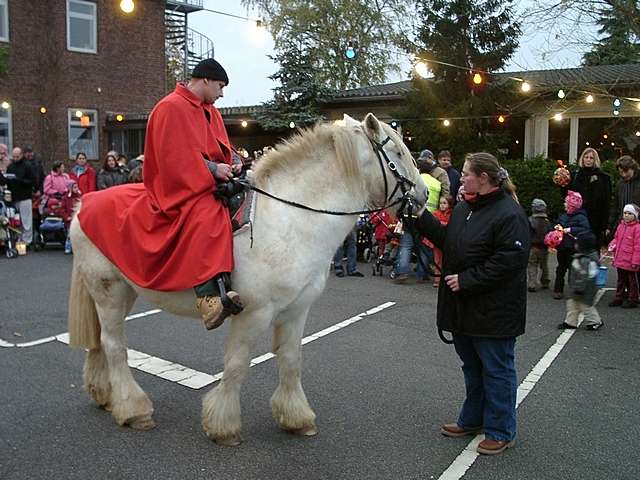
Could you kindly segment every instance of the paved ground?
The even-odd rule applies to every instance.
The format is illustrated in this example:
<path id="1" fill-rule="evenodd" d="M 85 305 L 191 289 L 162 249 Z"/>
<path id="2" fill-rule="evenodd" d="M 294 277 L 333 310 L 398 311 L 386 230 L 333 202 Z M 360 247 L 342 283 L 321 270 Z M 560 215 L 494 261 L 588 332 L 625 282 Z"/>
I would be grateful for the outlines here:
<path id="1" fill-rule="evenodd" d="M 307 395 L 318 417 L 319 436 L 301 439 L 279 431 L 271 417 L 269 399 L 276 385 L 275 363 L 270 359 L 252 368 L 242 393 L 244 443 L 239 448 L 221 448 L 207 439 L 200 427 L 201 397 L 211 386 L 196 390 L 134 369 L 134 376 L 154 401 L 157 429 L 141 433 L 116 426 L 108 413 L 95 407 L 81 388 L 82 353 L 56 340 L 30 347 L 0 346 L 0 479 L 96 478 L 126 478 L 130 479 L 201 478 L 249 479 L 278 478 L 436 479 L 456 468 L 454 463 L 470 440 L 444 438 L 437 432 L 441 422 L 455 420 L 463 394 L 462 376 L 454 349 L 439 341 L 434 327 L 435 289 L 428 285 L 395 285 L 371 274 L 367 265 L 360 265 L 367 278 L 331 279 L 324 295 L 311 312 L 305 335 L 309 335 L 389 301 L 396 304 L 305 345 L 303 381 Z M 635 479 L 640 478 L 638 406 L 640 345 L 640 312 L 600 307 L 607 326 L 598 332 L 578 331 L 559 340 L 567 342 L 518 408 L 519 430 L 517 447 L 496 458 L 478 457 L 464 475 L 465 479 Z M 0 259 L 0 345 L 23 344 L 66 332 L 66 305 L 71 259 L 58 251 L 47 251 L 12 260 Z M 130 348 L 213 376 L 222 370 L 222 350 L 226 331 L 206 332 L 198 323 L 161 313 L 130 321 L 127 325 Z M 563 318 L 564 303 L 552 300 L 549 291 L 529 295 L 527 332 L 517 343 L 518 376 L 521 382 L 557 341 L 561 333 L 555 327 Z M 254 357 L 269 351 L 269 338 L 265 338 L 256 346 Z M 133 312 L 145 312 L 154 307 L 139 302 Z"/>

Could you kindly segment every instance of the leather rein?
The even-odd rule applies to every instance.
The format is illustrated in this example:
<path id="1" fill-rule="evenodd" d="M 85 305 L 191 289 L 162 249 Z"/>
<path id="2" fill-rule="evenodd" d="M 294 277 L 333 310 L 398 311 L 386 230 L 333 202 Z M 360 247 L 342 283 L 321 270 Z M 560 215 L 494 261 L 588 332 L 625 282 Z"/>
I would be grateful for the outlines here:
<path id="1" fill-rule="evenodd" d="M 353 211 L 337 211 L 315 208 L 293 201 L 282 198 L 250 184 L 246 179 L 230 179 L 229 183 L 236 183 L 241 185 L 243 189 L 249 189 L 273 199 L 291 206 L 305 210 L 325 214 L 339 216 L 344 216 L 375 213 L 385 209 L 393 207 L 399 204 L 398 214 L 402 214 L 407 208 L 410 212 L 413 206 L 414 200 L 410 193 L 410 191 L 416 184 L 398 172 L 397 164 L 389 159 L 383 147 L 392 139 L 389 135 L 385 140 L 379 143 L 369 138 L 370 142 L 378 160 L 384 181 L 385 193 L 385 205 L 372 209 Z M 396 181 L 396 185 L 389 196 L 389 189 L 386 169 L 390 170 Z M 399 190 L 402 192 L 402 196 L 395 200 L 390 202 Z"/>

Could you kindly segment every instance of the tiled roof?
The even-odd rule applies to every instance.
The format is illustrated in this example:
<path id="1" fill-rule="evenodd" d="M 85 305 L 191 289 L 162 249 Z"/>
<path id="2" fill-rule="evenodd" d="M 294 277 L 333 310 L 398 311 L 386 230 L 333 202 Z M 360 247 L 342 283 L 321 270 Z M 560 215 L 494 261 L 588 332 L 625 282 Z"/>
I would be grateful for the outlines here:
<path id="1" fill-rule="evenodd" d="M 501 72 L 493 75 L 498 78 L 505 81 L 510 78 L 517 78 L 528 81 L 536 86 L 551 88 L 562 87 L 611 86 L 640 85 L 640 64 L 628 64 L 624 65 L 608 65 L 549 70 L 540 70 L 517 72 Z M 396 97 L 404 94 L 412 90 L 411 79 L 388 84 L 368 86 L 339 92 L 329 102 L 337 102 L 348 99 L 360 99 L 365 100 L 374 97 Z"/>

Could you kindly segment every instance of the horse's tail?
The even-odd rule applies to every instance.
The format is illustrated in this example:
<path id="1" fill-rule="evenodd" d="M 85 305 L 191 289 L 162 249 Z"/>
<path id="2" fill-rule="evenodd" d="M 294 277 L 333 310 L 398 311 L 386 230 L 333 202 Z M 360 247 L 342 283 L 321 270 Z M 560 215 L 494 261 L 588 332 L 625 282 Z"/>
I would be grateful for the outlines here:
<path id="1" fill-rule="evenodd" d="M 97 349 L 100 345 L 100 326 L 95 303 L 88 290 L 85 284 L 82 274 L 76 266 L 74 260 L 74 265 L 72 273 L 69 301 L 68 328 L 69 328 L 69 345 L 73 347 L 80 347 L 88 349 Z"/>

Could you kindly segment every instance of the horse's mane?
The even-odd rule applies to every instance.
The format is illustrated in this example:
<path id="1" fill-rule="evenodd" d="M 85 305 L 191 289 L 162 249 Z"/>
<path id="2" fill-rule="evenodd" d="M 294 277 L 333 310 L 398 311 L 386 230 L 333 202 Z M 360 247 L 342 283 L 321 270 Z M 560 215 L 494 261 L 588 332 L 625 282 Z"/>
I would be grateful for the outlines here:
<path id="1" fill-rule="evenodd" d="M 346 177 L 354 177 L 357 173 L 357 156 L 353 132 L 349 129 L 341 126 L 330 124 L 318 124 L 311 128 L 300 130 L 296 135 L 280 144 L 273 150 L 266 154 L 257 162 L 254 173 L 254 177 L 257 182 L 265 180 L 271 176 L 282 171 L 289 171 L 300 163 L 303 159 L 312 157 L 317 159 L 318 152 L 326 147 L 335 151 L 336 160 L 331 166 L 338 167 Z"/>

